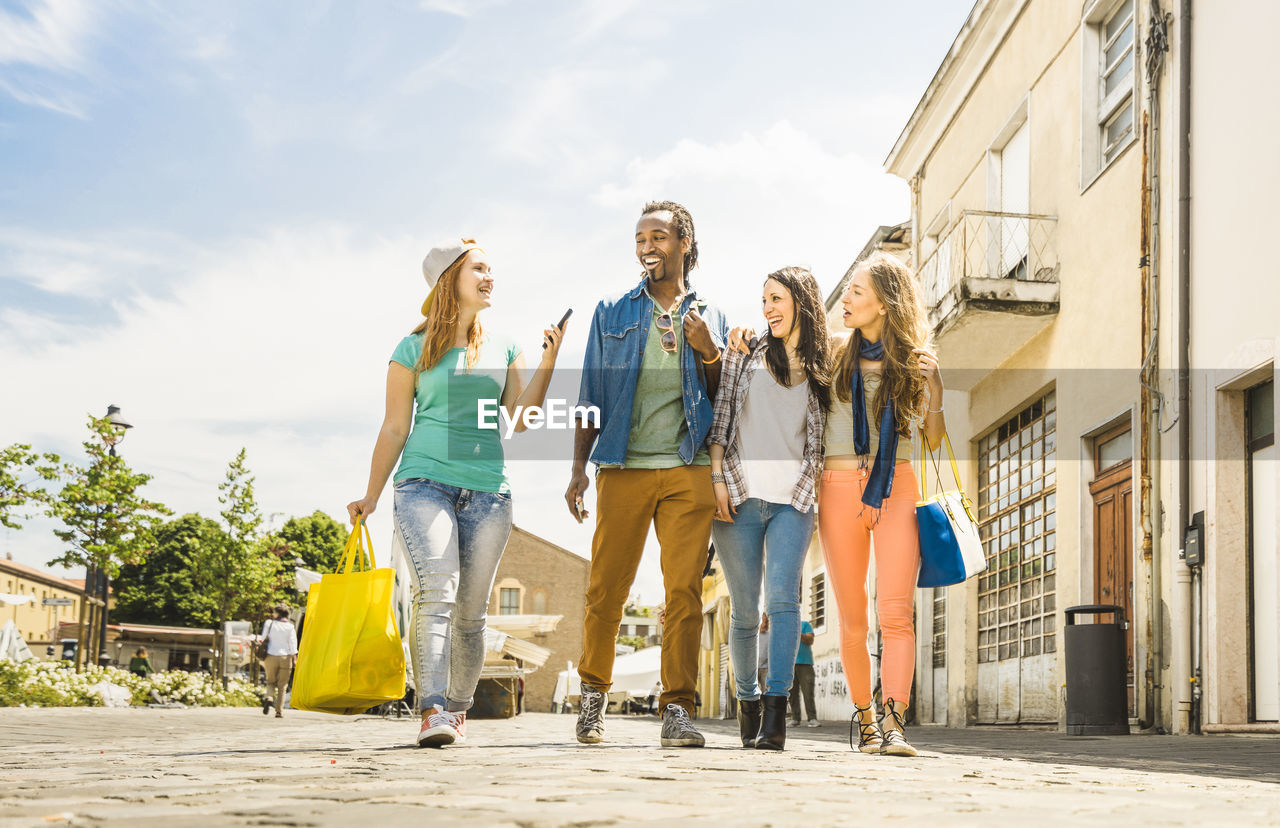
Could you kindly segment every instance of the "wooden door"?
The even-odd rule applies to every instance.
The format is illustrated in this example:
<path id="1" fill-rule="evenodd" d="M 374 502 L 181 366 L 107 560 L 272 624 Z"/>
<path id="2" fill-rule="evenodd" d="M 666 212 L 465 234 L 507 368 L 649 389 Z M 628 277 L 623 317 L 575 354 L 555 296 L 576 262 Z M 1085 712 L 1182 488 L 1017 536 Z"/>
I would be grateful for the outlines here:
<path id="1" fill-rule="evenodd" d="M 1126 425 L 1120 430 L 1110 432 L 1095 440 L 1095 479 L 1090 485 L 1093 507 L 1094 541 L 1094 602 L 1100 604 L 1121 605 L 1128 625 L 1125 633 L 1129 716 L 1136 716 L 1136 698 L 1134 678 L 1133 605 L 1133 505 L 1131 433 Z"/>

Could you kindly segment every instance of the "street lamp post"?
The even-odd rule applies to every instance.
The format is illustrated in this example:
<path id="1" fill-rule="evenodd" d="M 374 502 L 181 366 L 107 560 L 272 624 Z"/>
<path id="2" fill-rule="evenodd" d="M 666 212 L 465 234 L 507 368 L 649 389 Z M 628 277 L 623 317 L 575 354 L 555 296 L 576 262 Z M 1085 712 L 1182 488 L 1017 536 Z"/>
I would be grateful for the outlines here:
<path id="1" fill-rule="evenodd" d="M 107 650 L 107 638 L 109 583 L 108 570 L 104 567 L 98 570 L 96 588 L 100 603 L 100 619 L 97 663 L 104 667 L 110 660 Z M 116 446 L 123 441 L 126 432 L 134 426 L 119 415 L 119 406 L 109 404 L 106 418 L 111 425 L 118 429 L 118 432 L 105 439 L 111 457 L 117 457 Z M 86 589 L 89 589 L 88 580 L 86 580 Z"/>

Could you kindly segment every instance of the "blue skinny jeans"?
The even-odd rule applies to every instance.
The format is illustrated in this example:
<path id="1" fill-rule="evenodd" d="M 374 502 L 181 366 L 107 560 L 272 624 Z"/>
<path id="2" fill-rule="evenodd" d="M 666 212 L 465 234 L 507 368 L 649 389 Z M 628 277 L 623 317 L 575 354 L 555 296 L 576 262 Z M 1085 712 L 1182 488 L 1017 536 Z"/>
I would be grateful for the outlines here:
<path id="1" fill-rule="evenodd" d="M 426 479 L 405 479 L 394 486 L 394 521 L 406 548 L 413 577 L 412 603 L 407 635 L 420 712 L 437 706 L 456 713 L 470 709 L 484 660 L 487 608 L 498 565 L 512 526 L 511 495 L 463 489 Z"/>
<path id="2" fill-rule="evenodd" d="M 732 523 L 714 521 L 712 530 L 717 556 L 721 561 L 731 599 L 730 651 L 738 700 L 759 700 L 762 690 L 757 679 L 758 633 L 760 622 L 760 596 L 763 583 L 765 612 L 769 615 L 768 663 L 763 694 L 771 696 L 788 696 L 793 677 L 800 632 L 800 585 L 804 560 L 815 525 L 815 512 L 800 513 L 789 504 L 780 504 L 749 498 L 738 506 Z"/>

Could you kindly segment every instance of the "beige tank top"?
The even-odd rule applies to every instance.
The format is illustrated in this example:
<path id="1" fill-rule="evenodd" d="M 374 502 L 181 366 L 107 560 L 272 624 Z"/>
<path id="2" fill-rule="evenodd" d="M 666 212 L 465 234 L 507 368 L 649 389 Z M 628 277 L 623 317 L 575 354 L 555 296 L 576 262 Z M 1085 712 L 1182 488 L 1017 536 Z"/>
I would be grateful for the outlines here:
<path id="1" fill-rule="evenodd" d="M 824 456 L 828 457 L 858 454 L 854 448 L 852 402 L 841 402 L 833 393 L 832 402 L 824 432 Z M 866 373 L 864 377 L 864 395 L 867 408 L 871 409 L 872 401 L 881 381 L 881 375 L 877 373 Z M 899 436 L 895 462 L 909 462 L 913 460 L 914 439 Z M 878 451 L 879 437 L 878 420 L 873 420 L 869 425 L 869 457 L 874 458 Z"/>

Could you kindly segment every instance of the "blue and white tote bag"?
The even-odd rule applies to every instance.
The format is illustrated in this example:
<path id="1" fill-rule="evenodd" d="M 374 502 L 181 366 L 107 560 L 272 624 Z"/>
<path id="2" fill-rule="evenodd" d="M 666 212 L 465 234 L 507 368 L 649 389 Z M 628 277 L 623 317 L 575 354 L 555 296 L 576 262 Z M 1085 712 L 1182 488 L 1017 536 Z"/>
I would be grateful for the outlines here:
<path id="1" fill-rule="evenodd" d="M 962 490 L 958 468 L 948 436 L 944 432 L 944 441 L 957 487 L 952 491 L 940 491 L 931 497 L 928 492 L 926 455 L 932 460 L 937 473 L 938 489 L 942 490 L 941 471 L 927 443 L 922 440 L 921 472 L 921 498 L 916 507 L 919 535 L 921 563 L 917 584 L 921 588 L 949 586 L 960 583 L 988 568 L 971 502 Z"/>

